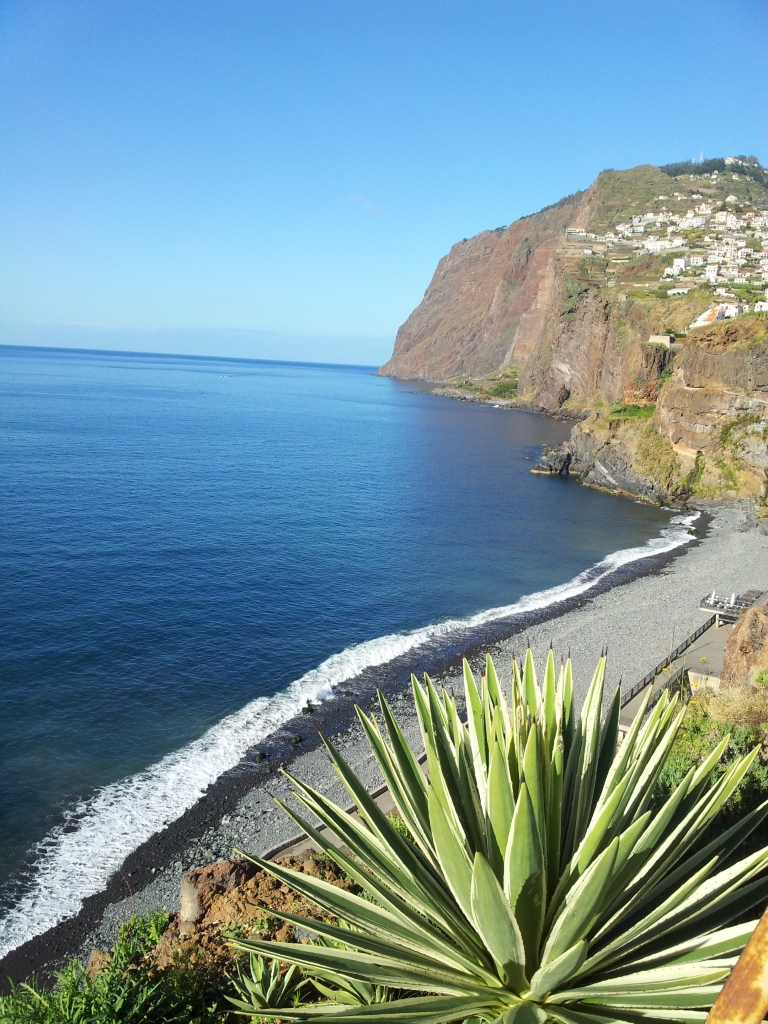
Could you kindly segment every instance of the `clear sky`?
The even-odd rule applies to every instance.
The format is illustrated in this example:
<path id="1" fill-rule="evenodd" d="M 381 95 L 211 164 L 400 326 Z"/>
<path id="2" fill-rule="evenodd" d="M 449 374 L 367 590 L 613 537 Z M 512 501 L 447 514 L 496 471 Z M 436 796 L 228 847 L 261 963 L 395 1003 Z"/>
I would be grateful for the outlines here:
<path id="1" fill-rule="evenodd" d="M 767 161 L 768 5 L 765 0 L 579 0 L 466 0 L 0 0 L 0 342 L 57 343 L 374 363 L 388 357 L 397 327 L 420 300 L 439 258 L 460 238 L 506 223 L 589 184 L 602 169 L 746 152 Z"/>

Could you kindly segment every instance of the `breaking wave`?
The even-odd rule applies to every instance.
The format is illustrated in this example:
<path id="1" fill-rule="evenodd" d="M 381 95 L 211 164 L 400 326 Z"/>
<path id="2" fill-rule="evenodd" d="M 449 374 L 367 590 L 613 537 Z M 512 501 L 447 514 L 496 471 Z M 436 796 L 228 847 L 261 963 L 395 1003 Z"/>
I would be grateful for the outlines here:
<path id="1" fill-rule="evenodd" d="M 411 631 L 383 636 L 354 646 L 332 656 L 274 696 L 258 698 L 216 724 L 201 737 L 126 780 L 106 786 L 69 812 L 64 823 L 45 837 L 37 847 L 35 864 L 27 891 L 0 922 L 0 957 L 79 911 L 85 898 L 101 890 L 131 852 L 189 809 L 218 777 L 238 764 L 249 750 L 299 713 L 308 700 L 317 703 L 332 696 L 335 687 L 354 678 L 366 668 L 380 666 L 424 644 L 472 628 L 544 608 L 584 594 L 622 566 L 679 548 L 693 539 L 689 529 L 699 513 L 673 517 L 660 536 L 639 547 L 617 551 L 568 582 L 521 598 L 514 604 L 493 608 L 462 619 L 451 619 Z"/>

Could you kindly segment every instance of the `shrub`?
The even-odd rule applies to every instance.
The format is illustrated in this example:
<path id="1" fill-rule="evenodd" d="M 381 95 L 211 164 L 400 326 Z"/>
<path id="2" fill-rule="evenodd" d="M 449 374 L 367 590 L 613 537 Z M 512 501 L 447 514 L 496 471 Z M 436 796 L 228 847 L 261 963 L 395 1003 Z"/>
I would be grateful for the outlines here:
<path id="1" fill-rule="evenodd" d="M 161 971 L 153 970 L 150 952 L 168 925 L 168 916 L 161 912 L 140 917 L 133 917 L 123 925 L 109 958 L 100 972 L 92 977 L 78 959 L 71 960 L 64 970 L 57 973 L 49 990 L 34 981 L 14 987 L 8 996 L 0 996 L 0 1023 L 5 1024 L 117 1024 L 121 1022 L 145 1024 L 220 1024 L 227 1016 L 221 982 L 208 978 L 200 968 L 179 966 Z"/>

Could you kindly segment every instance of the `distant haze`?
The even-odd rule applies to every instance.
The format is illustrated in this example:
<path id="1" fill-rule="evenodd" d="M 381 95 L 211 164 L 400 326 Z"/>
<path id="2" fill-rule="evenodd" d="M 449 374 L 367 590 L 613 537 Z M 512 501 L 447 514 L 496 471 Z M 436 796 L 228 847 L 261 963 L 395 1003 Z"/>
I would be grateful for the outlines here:
<path id="1" fill-rule="evenodd" d="M 283 335 L 276 332 L 225 328 L 171 329 L 109 328 L 97 325 L 23 325 L 0 325 L 0 345 L 123 351 L 198 356 L 213 355 L 226 358 L 276 360 L 284 361 L 379 366 L 388 359 L 392 351 L 392 339 L 388 338 Z"/>

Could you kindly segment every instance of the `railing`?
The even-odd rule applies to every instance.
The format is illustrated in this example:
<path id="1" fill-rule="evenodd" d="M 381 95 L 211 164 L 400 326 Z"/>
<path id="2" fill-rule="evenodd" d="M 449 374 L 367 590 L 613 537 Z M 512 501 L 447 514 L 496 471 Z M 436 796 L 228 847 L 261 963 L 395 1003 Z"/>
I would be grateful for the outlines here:
<path id="1" fill-rule="evenodd" d="M 670 665 L 708 629 L 717 621 L 717 615 L 712 615 L 666 658 L 648 673 L 623 696 L 621 704 L 622 708 L 627 706 L 639 693 Z M 665 682 L 665 687 L 676 681 L 681 676 L 684 669 L 680 667 L 670 679 Z"/>

